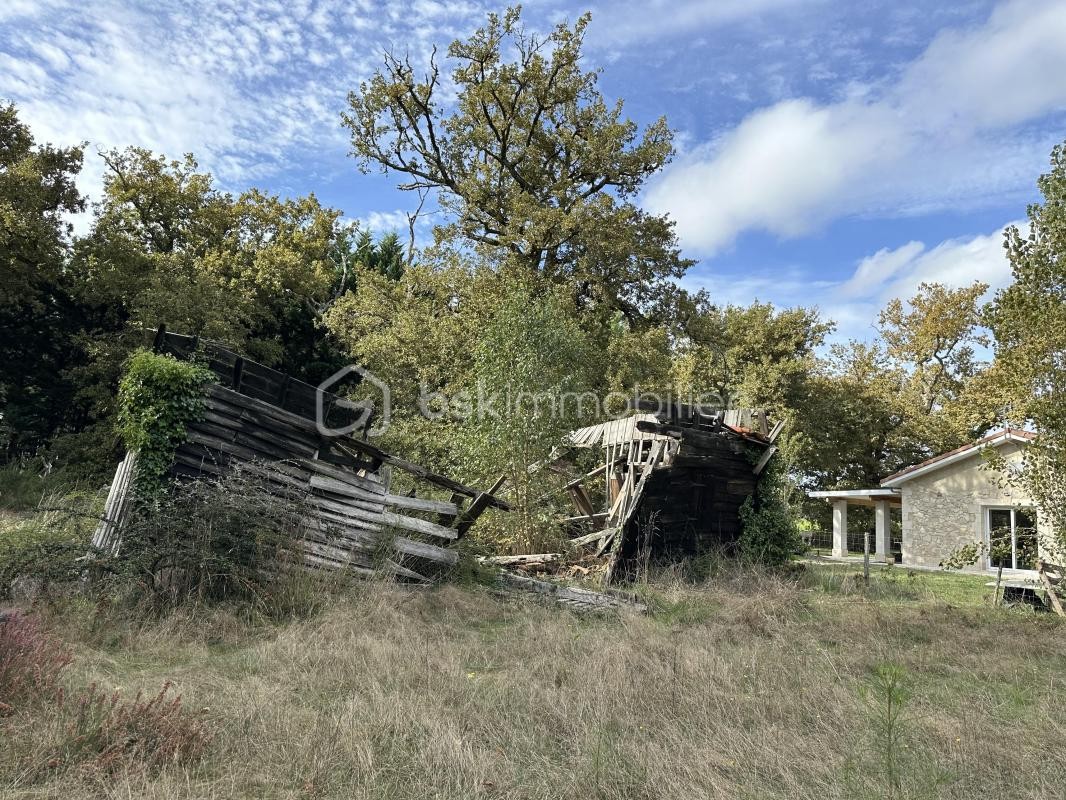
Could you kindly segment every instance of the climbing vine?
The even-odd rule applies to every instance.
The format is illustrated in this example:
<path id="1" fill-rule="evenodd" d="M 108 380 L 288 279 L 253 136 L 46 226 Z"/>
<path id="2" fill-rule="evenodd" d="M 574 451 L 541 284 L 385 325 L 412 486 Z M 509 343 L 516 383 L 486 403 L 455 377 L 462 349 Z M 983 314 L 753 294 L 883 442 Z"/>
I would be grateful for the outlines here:
<path id="1" fill-rule="evenodd" d="M 185 437 L 188 424 L 201 418 L 204 406 L 204 386 L 213 379 L 213 374 L 203 366 L 141 349 L 129 359 L 119 389 L 119 431 L 127 448 L 138 452 L 136 484 L 138 494 L 142 497 L 157 496 L 164 487 L 166 474 L 173 461 L 175 450 Z"/>

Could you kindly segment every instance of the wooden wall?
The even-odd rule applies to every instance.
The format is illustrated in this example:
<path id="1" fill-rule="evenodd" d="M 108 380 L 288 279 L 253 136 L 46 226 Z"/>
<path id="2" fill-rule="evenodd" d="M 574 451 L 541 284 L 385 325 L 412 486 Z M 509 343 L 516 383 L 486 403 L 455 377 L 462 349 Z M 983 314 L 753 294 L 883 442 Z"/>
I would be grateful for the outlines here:
<path id="1" fill-rule="evenodd" d="M 696 429 L 679 429 L 680 446 L 670 463 L 652 472 L 624 541 L 619 568 L 620 574 L 632 573 L 644 559 L 654 562 L 670 562 L 709 551 L 729 550 L 734 547 L 741 533 L 740 508 L 747 498 L 755 493 L 757 480 L 745 440 L 727 429 L 712 432 Z M 657 426 L 657 433 L 669 430 L 667 426 Z"/>

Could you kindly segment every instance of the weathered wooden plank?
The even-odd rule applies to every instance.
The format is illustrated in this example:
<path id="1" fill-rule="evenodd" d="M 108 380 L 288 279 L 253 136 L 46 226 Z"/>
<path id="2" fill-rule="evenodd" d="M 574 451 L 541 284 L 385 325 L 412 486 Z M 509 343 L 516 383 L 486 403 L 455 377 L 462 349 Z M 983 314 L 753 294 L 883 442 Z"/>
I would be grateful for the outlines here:
<path id="1" fill-rule="evenodd" d="M 319 460 L 301 459 L 296 463 L 307 469 L 367 491 L 381 495 L 385 495 L 385 488 L 380 481 L 369 475 L 361 476 Z"/>
<path id="2" fill-rule="evenodd" d="M 272 436 L 269 432 L 260 430 L 253 432 L 244 431 L 204 420 L 189 423 L 188 430 L 246 447 L 261 454 L 261 458 L 269 460 L 280 460 L 313 456 L 318 447 L 295 443 L 291 440 Z"/>
<path id="3" fill-rule="evenodd" d="M 269 416 L 245 404 L 238 403 L 224 397 L 218 392 L 212 394 L 210 392 L 205 399 L 205 409 L 207 413 L 234 420 L 263 429 L 269 429 L 289 438 L 309 444 L 319 444 L 322 440 L 317 431 L 310 428 L 302 417 L 296 417 L 303 424 L 298 426 L 285 420 Z M 244 395 L 236 395 L 244 400 Z"/>
<path id="4" fill-rule="evenodd" d="M 337 495 L 371 501 L 380 504 L 389 502 L 383 493 L 364 488 L 353 481 L 342 481 L 323 475 L 312 475 L 310 479 L 310 487 Z"/>
<path id="5" fill-rule="evenodd" d="M 476 521 L 486 508 L 496 500 L 495 495 L 503 486 L 506 481 L 506 475 L 501 475 L 489 490 L 478 495 L 462 515 L 455 525 L 458 536 L 463 536 Z"/>
<path id="6" fill-rule="evenodd" d="M 137 451 L 129 451 L 118 465 L 106 499 L 102 518 L 91 540 L 94 548 L 113 556 L 118 554 L 121 542 L 121 530 L 125 520 L 125 516 L 130 506 L 130 496 L 136 471 Z"/>
<path id="7" fill-rule="evenodd" d="M 567 490 L 577 511 L 588 517 L 592 517 L 596 513 L 590 499 L 584 489 L 579 483 L 575 485 L 568 485 Z"/>
<path id="8" fill-rule="evenodd" d="M 401 469 L 433 484 L 464 495 L 468 497 L 478 497 L 481 493 L 474 489 L 445 476 L 435 473 L 420 465 L 414 464 L 380 449 L 366 441 L 355 439 L 347 439 L 333 443 L 339 448 L 357 450 L 378 460 L 382 463 Z M 495 497 L 490 494 L 487 500 L 488 504 L 504 510 L 509 510 L 510 506 L 504 501 Z"/>
<path id="9" fill-rule="evenodd" d="M 384 516 L 380 506 L 376 508 L 359 505 L 344 503 L 331 500 L 313 494 L 307 496 L 304 501 L 308 505 L 341 515 L 376 523 L 384 523 Z"/>
<path id="10" fill-rule="evenodd" d="M 246 461 L 264 460 L 263 454 L 250 448 L 203 433 L 191 427 L 186 433 L 186 441 L 195 444 L 199 444 L 212 450 L 216 450 L 225 454 L 234 456 Z"/>
<path id="11" fill-rule="evenodd" d="M 380 527 L 369 530 L 330 520 L 324 520 L 319 517 L 307 517 L 304 522 L 311 534 L 321 537 L 326 541 L 335 541 L 342 540 L 371 553 L 380 549 L 383 535 Z M 431 544 L 392 534 L 389 539 L 389 546 L 403 557 L 414 557 L 447 565 L 453 565 L 459 561 L 459 553 Z"/>
<path id="12" fill-rule="evenodd" d="M 590 523 L 603 522 L 608 517 L 608 512 L 597 512 L 591 516 L 576 516 L 562 518 L 558 521 L 562 524 L 567 525 L 582 523 Z"/>
<path id="13" fill-rule="evenodd" d="M 767 448 L 753 468 L 753 472 L 757 477 L 764 470 L 772 456 L 776 453 L 778 448 L 776 446 L 772 446 Z"/>
<path id="14" fill-rule="evenodd" d="M 247 409 L 296 429 L 311 432 L 318 436 L 322 435 L 315 422 L 278 407 L 267 401 L 251 397 L 243 392 L 238 392 L 217 384 L 209 384 L 208 388 L 209 408 L 211 399 L 218 399 L 238 408 Z"/>
<path id="15" fill-rule="evenodd" d="M 501 586 L 511 589 L 517 589 L 545 596 L 575 610 L 596 612 L 611 611 L 626 609 L 640 613 L 647 612 L 647 606 L 633 599 L 613 594 L 596 592 L 535 579 L 526 576 L 500 570 L 498 580 Z"/>
<path id="16" fill-rule="evenodd" d="M 383 515 L 384 524 L 391 526 L 413 531 L 427 535 L 450 540 L 458 538 L 458 532 L 454 529 L 442 526 L 436 523 L 421 519 L 402 515 L 386 510 Z"/>
<path id="17" fill-rule="evenodd" d="M 542 566 L 557 563 L 562 559 L 562 553 L 543 553 L 541 554 L 511 555 L 505 556 L 486 556 L 478 557 L 478 562 L 502 566 Z"/>
<path id="18" fill-rule="evenodd" d="M 224 413 L 206 408 L 203 413 L 203 421 L 196 424 L 209 423 L 245 435 L 265 439 L 269 442 L 285 448 L 302 457 L 313 457 L 320 445 L 320 440 L 307 435 L 302 435 L 297 431 L 281 424 L 270 424 L 269 420 L 260 422 L 235 413 Z"/>
<path id="19" fill-rule="evenodd" d="M 458 504 L 427 498 L 411 497 L 402 495 L 386 494 L 385 499 L 386 504 L 392 507 L 455 516 L 459 511 Z"/>
<path id="20" fill-rule="evenodd" d="M 571 539 L 569 544 L 579 546 L 588 544 L 602 539 L 617 530 L 614 526 L 602 529 Z"/>

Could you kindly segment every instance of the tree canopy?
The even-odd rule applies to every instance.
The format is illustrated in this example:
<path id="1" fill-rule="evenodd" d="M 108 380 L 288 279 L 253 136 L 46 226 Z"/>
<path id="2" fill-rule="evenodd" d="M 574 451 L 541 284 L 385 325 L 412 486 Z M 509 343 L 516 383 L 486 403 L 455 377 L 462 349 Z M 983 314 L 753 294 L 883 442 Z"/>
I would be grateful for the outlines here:
<path id="1" fill-rule="evenodd" d="M 581 68 L 581 48 L 590 16 L 585 14 L 572 26 L 559 24 L 545 37 L 523 30 L 518 7 L 510 9 L 501 16 L 490 13 L 487 24 L 468 38 L 452 42 L 446 53 L 454 64 L 447 89 L 434 52 L 428 55 L 428 72 L 420 77 L 410 57 L 386 53 L 381 70 L 349 96 L 349 109 L 342 117 L 352 136 L 352 150 L 363 169 L 376 167 L 405 176 L 400 189 L 433 193 L 450 220 L 436 229 L 437 242 L 479 248 L 491 258 L 508 257 L 570 289 L 577 307 L 620 311 L 634 324 L 690 263 L 681 257 L 669 219 L 647 214 L 632 201 L 646 179 L 667 163 L 673 152 L 671 132 L 662 118 L 639 134 L 637 125 L 623 116 L 622 102 L 609 103 L 597 90 L 598 73 Z M 445 97 L 453 86 L 456 96 L 453 104 Z"/>

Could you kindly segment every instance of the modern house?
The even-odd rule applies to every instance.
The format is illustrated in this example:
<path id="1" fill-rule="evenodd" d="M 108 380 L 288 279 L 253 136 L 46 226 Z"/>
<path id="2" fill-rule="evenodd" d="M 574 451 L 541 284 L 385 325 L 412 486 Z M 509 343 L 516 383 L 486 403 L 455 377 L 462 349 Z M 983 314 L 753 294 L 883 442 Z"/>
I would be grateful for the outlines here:
<path id="1" fill-rule="evenodd" d="M 901 508 L 903 565 L 935 567 L 959 548 L 972 543 L 985 546 L 975 569 L 1032 569 L 1038 553 L 1038 519 L 1031 499 L 1018 487 L 1005 480 L 1008 476 L 993 468 L 983 456 L 989 447 L 997 449 L 1007 471 L 1020 470 L 1026 445 L 1035 437 L 1031 432 L 1007 428 L 991 434 L 971 444 L 952 450 L 900 471 L 884 479 L 880 487 L 873 489 L 810 492 L 811 497 L 826 499 L 833 503 L 833 557 L 847 556 L 848 505 L 874 506 L 875 512 L 875 556 L 880 560 L 894 560 L 890 544 L 892 508 Z M 996 554 L 990 557 L 988 547 L 995 544 Z"/>

